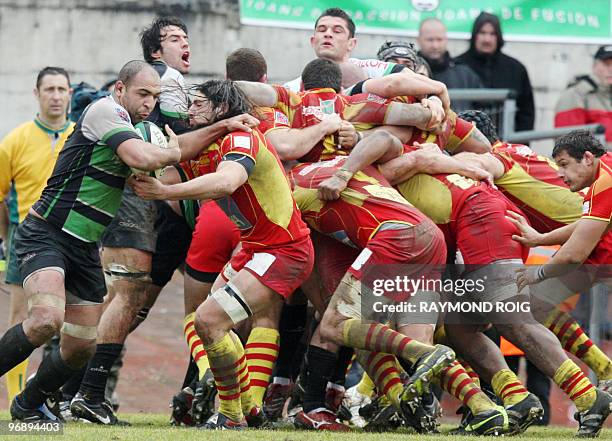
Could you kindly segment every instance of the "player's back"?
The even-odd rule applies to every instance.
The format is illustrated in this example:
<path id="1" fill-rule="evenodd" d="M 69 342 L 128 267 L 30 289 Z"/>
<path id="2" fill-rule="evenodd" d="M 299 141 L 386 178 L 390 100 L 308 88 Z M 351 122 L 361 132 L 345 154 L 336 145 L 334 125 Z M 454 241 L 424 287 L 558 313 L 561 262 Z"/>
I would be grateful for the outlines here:
<path id="1" fill-rule="evenodd" d="M 579 219 L 581 215 L 583 195 L 578 192 L 572 192 L 557 173 L 558 167 L 551 159 L 534 153 L 529 147 L 524 145 L 503 143 L 499 142 L 493 145 L 493 155 L 501 161 L 504 167 L 504 174 L 494 182 L 502 192 L 525 213 L 533 227 L 542 232 L 547 232 L 574 222 Z"/>
<path id="2" fill-rule="evenodd" d="M 321 201 L 317 195 L 317 189 L 319 184 L 333 175 L 345 162 L 346 158 L 337 157 L 333 160 L 302 164 L 293 168 L 289 175 L 293 188 L 294 196 L 305 220 L 314 229 L 356 248 L 364 248 L 372 236 L 387 223 L 415 225 L 428 221 L 424 215 L 406 201 L 384 178 L 374 167 L 369 167 L 355 174 L 337 201 Z"/>

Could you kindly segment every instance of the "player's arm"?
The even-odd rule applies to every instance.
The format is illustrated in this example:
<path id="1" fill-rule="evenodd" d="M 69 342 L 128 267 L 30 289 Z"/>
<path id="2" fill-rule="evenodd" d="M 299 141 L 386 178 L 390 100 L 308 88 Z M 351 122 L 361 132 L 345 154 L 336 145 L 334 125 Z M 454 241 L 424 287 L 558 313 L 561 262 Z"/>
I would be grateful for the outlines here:
<path id="1" fill-rule="evenodd" d="M 130 167 L 152 171 L 167 165 L 179 162 L 181 159 L 181 152 L 177 135 L 166 125 L 166 132 L 169 136 L 168 149 L 160 148 L 153 144 L 144 141 L 138 138 L 130 138 L 120 143 L 116 148 L 116 152 L 123 162 Z"/>
<path id="2" fill-rule="evenodd" d="M 208 126 L 204 127 L 182 134 L 178 137 L 181 150 L 181 156 L 182 160 L 190 160 L 195 158 L 200 154 L 203 149 L 207 147 L 220 137 L 232 131 L 239 131 L 250 132 L 251 128 L 255 127 L 259 124 L 259 120 L 250 114 L 242 114 L 234 117 L 218 121 Z"/>
<path id="3" fill-rule="evenodd" d="M 521 235 L 513 235 L 513 239 L 528 247 L 559 245 L 565 244 L 571 237 L 578 225 L 583 219 L 577 221 L 546 233 L 541 233 L 531 227 L 525 218 L 516 212 L 507 211 L 507 219 L 511 222 L 518 228 Z"/>
<path id="4" fill-rule="evenodd" d="M 406 126 L 414 126 L 422 130 L 429 130 L 438 125 L 440 121 L 431 109 L 427 108 L 420 104 L 408 104 L 396 102 L 390 102 L 383 120 L 383 124 Z"/>
<path id="5" fill-rule="evenodd" d="M 130 183 L 138 195 L 144 199 L 157 200 L 194 200 L 217 199 L 231 195 L 237 189 L 247 181 L 248 177 L 247 169 L 239 163 L 234 161 L 223 161 L 214 173 L 206 174 L 186 182 L 172 185 L 165 185 L 156 179 L 148 176 L 141 176 L 131 179 Z"/>
<path id="6" fill-rule="evenodd" d="M 340 128 L 342 121 L 336 113 L 329 115 L 325 115 L 321 122 L 312 126 L 298 129 L 281 127 L 268 131 L 265 136 L 272 144 L 276 150 L 281 160 L 286 161 L 298 159 L 305 155 L 318 143 L 327 135 L 337 132 Z"/>
<path id="7" fill-rule="evenodd" d="M 491 180 L 492 178 L 489 172 L 478 167 L 464 162 L 454 157 L 446 155 L 440 151 L 438 146 L 434 144 L 422 144 L 420 149 L 411 152 L 405 153 L 401 156 L 379 166 L 379 169 L 385 177 L 392 185 L 396 185 L 407 180 L 416 174 L 420 173 L 433 174 L 444 173 L 459 174 L 466 177 L 477 180 Z"/>
<path id="8" fill-rule="evenodd" d="M 454 155 L 454 158 L 466 164 L 483 169 L 490 173 L 493 177 L 496 180 L 502 177 L 504 173 L 504 166 L 502 162 L 491 153 L 486 153 L 480 154 L 468 152 L 462 152 Z"/>
<path id="9" fill-rule="evenodd" d="M 452 154 L 456 154 L 461 152 L 482 153 L 486 153 L 491 152 L 492 148 L 491 144 L 487 138 L 478 130 L 475 126 L 468 136 L 457 145 L 457 147 L 453 149 Z"/>
<path id="10" fill-rule="evenodd" d="M 403 147 L 399 139 L 387 132 L 382 131 L 378 131 L 357 143 L 349 155 L 342 167 L 335 172 L 333 176 L 320 183 L 318 187 L 318 194 L 320 199 L 325 200 L 334 200 L 340 198 L 340 193 L 344 190 L 355 173 L 376 162 L 386 162 L 401 155 L 403 150 Z"/>
<path id="11" fill-rule="evenodd" d="M 264 83 L 245 81 L 235 81 L 236 84 L 246 96 L 249 101 L 255 106 L 268 107 L 272 107 L 276 105 L 278 98 L 276 89 L 272 86 Z"/>

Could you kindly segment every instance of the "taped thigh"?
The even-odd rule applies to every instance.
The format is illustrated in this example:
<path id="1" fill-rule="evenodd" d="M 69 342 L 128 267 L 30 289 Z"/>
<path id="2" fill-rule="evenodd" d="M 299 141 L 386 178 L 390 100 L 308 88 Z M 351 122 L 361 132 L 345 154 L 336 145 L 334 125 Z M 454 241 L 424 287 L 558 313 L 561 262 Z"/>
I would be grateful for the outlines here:
<path id="1" fill-rule="evenodd" d="M 72 323 L 64 322 L 61 331 L 62 333 L 70 336 L 75 338 L 87 340 L 95 340 L 97 337 L 97 326 L 86 326 L 74 324 Z"/>
<path id="2" fill-rule="evenodd" d="M 252 311 L 248 305 L 245 298 L 235 285 L 228 281 L 225 285 L 214 292 L 210 295 L 221 307 L 228 315 L 234 324 L 237 324 L 241 322 L 252 315 Z"/>

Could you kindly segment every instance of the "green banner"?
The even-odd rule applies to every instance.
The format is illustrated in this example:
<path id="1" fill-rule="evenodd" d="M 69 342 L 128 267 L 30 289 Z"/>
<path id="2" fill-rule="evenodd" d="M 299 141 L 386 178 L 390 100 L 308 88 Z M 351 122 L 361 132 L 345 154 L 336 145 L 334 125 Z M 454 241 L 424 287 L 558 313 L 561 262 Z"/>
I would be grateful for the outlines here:
<path id="1" fill-rule="evenodd" d="M 530 41 L 608 44 L 612 42 L 612 24 L 611 20 L 612 0 L 400 0 L 240 0 L 240 15 L 242 24 L 303 29 L 313 29 L 316 18 L 328 7 L 339 7 L 347 11 L 355 22 L 359 33 L 386 34 L 413 36 L 417 34 L 419 21 L 432 16 L 439 18 L 447 25 L 450 37 L 459 38 L 469 37 L 474 19 L 483 10 L 500 16 L 505 39 L 517 41 Z"/>

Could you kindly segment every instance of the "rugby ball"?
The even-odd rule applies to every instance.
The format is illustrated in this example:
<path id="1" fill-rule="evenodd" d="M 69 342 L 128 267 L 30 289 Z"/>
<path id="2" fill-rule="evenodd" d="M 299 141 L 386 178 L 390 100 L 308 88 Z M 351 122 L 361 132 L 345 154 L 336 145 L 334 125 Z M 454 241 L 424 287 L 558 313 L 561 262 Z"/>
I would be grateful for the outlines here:
<path id="1" fill-rule="evenodd" d="M 146 142 L 153 144 L 161 148 L 168 148 L 168 143 L 164 133 L 157 125 L 149 121 L 143 121 L 138 123 L 134 126 L 137 132 L 142 138 Z M 153 171 L 146 171 L 131 167 L 133 174 L 148 174 L 152 177 L 158 178 L 162 176 L 165 168 L 158 169 Z"/>

